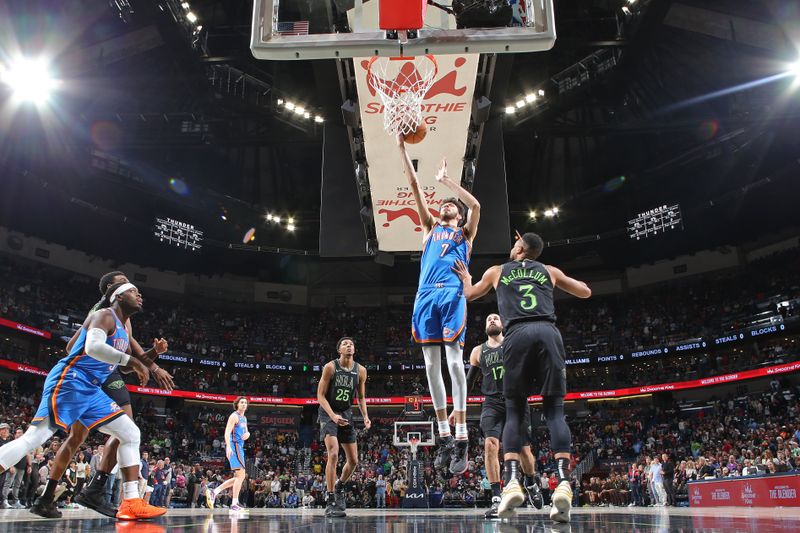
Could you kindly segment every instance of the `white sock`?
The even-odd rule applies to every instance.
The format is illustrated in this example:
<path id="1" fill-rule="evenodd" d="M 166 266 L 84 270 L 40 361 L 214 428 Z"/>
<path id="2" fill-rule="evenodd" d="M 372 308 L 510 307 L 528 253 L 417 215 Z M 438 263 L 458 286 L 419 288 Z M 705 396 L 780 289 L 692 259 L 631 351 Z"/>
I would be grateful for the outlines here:
<path id="1" fill-rule="evenodd" d="M 456 423 L 455 428 L 456 428 L 455 435 L 456 440 L 465 440 L 468 438 L 467 425 L 466 423 Z"/>
<path id="2" fill-rule="evenodd" d="M 233 497 L 231 506 L 239 505 L 239 501 L 238 498 L 234 498 Z"/>
<path id="3" fill-rule="evenodd" d="M 451 436 L 450 426 L 448 420 L 443 420 L 445 421 L 438 421 L 438 429 L 439 435 L 440 437 Z"/>
<path id="4" fill-rule="evenodd" d="M 213 498 L 215 499 L 218 497 L 219 493 L 220 492 L 216 489 L 218 488 L 215 488 L 211 490 Z"/>
<path id="5" fill-rule="evenodd" d="M 139 499 L 138 481 L 124 481 L 123 484 L 123 492 L 125 500 L 132 499 Z"/>

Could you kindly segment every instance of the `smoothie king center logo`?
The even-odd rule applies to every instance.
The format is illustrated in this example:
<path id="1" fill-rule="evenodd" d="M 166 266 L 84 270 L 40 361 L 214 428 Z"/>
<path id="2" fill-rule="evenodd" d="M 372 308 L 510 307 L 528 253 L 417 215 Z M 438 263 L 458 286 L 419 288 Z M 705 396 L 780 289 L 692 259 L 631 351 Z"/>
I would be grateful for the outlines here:
<path id="1" fill-rule="evenodd" d="M 454 60 L 455 68 L 449 72 L 439 77 L 431 86 L 425 95 L 423 101 L 429 100 L 441 94 L 448 94 L 457 97 L 461 97 L 466 93 L 467 89 L 466 84 L 459 88 L 456 87 L 458 74 L 458 70 L 467 62 L 466 58 L 459 57 Z M 421 76 L 412 61 L 407 61 L 400 69 L 397 75 L 393 81 L 387 84 L 397 89 L 410 86 L 415 82 L 420 80 Z M 360 64 L 364 72 L 368 89 L 372 97 L 376 97 L 376 91 L 369 82 L 369 74 L 368 72 L 369 60 L 362 60 Z M 426 106 L 423 103 L 423 112 Z M 383 112 L 381 107 L 379 112 Z M 368 107 L 368 109 L 376 109 Z"/>
<path id="2" fill-rule="evenodd" d="M 695 503 L 700 503 L 702 500 L 702 495 L 700 490 L 698 487 L 694 487 L 692 493 L 692 502 Z"/>
<path id="3" fill-rule="evenodd" d="M 386 220 L 382 225 L 385 227 L 390 227 L 395 220 L 402 218 L 409 218 L 415 226 L 415 232 L 422 232 L 420 217 L 415 207 L 406 207 L 393 209 L 384 207 L 378 208 L 378 214 L 386 214 Z M 397 202 L 394 200 L 379 200 L 377 205 L 388 205 Z M 429 211 L 435 219 L 439 219 L 439 211 L 429 207 Z M 413 204 L 415 200 L 411 199 L 410 202 Z"/>
<path id="4" fill-rule="evenodd" d="M 463 83 L 459 87 L 458 76 L 459 71 L 468 61 L 463 57 L 457 57 L 454 62 L 454 68 L 443 75 L 441 71 L 438 78 L 432 85 L 423 99 L 422 109 L 424 114 L 431 113 L 468 112 L 467 103 L 459 101 L 436 104 L 424 102 L 440 95 L 449 95 L 456 98 L 464 96 L 467 91 L 467 86 Z M 408 219 L 414 224 L 416 233 L 422 231 L 420 218 L 416 208 L 412 193 L 398 191 L 395 198 L 377 200 L 378 214 L 385 215 L 385 220 L 382 225 L 386 228 L 392 226 L 393 222 L 400 219 Z M 408 60 L 401 68 L 393 83 L 398 87 L 404 79 L 406 86 L 420 77 L 413 62 Z M 378 101 L 367 103 L 365 112 L 369 114 L 376 114 L 383 113 L 383 107 Z M 369 64 L 369 60 L 363 60 L 360 64 L 367 79 L 367 86 L 371 96 L 376 97 L 375 89 L 369 84 L 367 69 Z M 424 193 L 428 204 L 434 203 L 433 193 Z M 429 206 L 429 210 L 435 218 L 439 219 L 439 211 Z M 431 117 L 426 117 L 426 123 L 430 123 Z"/>

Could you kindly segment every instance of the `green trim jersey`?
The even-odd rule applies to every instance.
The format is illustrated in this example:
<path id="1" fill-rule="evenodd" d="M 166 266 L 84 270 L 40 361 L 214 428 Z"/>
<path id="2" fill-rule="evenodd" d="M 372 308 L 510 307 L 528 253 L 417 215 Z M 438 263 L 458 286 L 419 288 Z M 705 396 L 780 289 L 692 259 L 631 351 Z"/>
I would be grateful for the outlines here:
<path id="1" fill-rule="evenodd" d="M 342 367 L 337 359 L 333 361 L 334 365 L 334 373 L 329 384 L 327 395 L 327 399 L 333 411 L 339 413 L 349 410 L 352 406 L 357 390 L 359 383 L 359 364 L 354 361 L 352 369 L 348 370 Z"/>
<path id="2" fill-rule="evenodd" d="M 503 350 L 502 345 L 495 347 L 490 347 L 486 342 L 481 345 L 479 365 L 482 375 L 481 391 L 484 396 L 502 396 L 504 368 L 503 359 Z"/>
<path id="3" fill-rule="evenodd" d="M 524 260 L 507 262 L 501 266 L 501 276 L 496 289 L 499 313 L 506 331 L 516 323 L 530 321 L 548 321 L 555 322 L 556 318 L 553 300 L 553 292 L 554 286 L 550 278 L 550 274 L 544 264 L 537 261 Z"/>

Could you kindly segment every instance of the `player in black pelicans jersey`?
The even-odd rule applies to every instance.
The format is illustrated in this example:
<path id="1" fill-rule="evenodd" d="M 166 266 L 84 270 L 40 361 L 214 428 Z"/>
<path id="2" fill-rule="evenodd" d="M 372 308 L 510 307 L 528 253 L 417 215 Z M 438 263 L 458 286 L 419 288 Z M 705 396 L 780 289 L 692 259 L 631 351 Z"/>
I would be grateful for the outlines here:
<path id="1" fill-rule="evenodd" d="M 481 411 L 480 426 L 485 439 L 485 456 L 486 474 L 492 489 L 492 506 L 485 514 L 485 518 L 497 518 L 501 492 L 499 450 L 506 417 L 505 399 L 503 395 L 503 381 L 505 371 L 503 357 L 503 332 L 501 319 L 498 314 L 492 313 L 486 317 L 486 326 L 487 342 L 473 348 L 470 357 L 470 368 L 467 375 L 468 389 L 472 388 L 477 379 L 481 376 L 481 391 L 485 398 Z M 525 485 L 532 504 L 538 509 L 542 508 L 543 501 L 538 481 L 535 477 L 535 462 L 530 445 L 530 411 L 526 409 L 523 423 L 521 427 L 522 435 L 521 463 L 525 478 Z"/>
<path id="2" fill-rule="evenodd" d="M 326 475 L 327 496 L 326 517 L 344 517 L 346 506 L 344 483 L 348 480 L 358 463 L 358 453 L 351 409 L 354 397 L 358 394 L 358 404 L 363 417 L 365 428 L 369 429 L 371 425 L 367 410 L 365 395 L 365 385 L 367 378 L 367 372 L 365 368 L 354 361 L 354 342 L 350 337 L 344 337 L 337 342 L 337 350 L 339 358 L 328 363 L 324 367 L 318 387 L 320 438 L 324 440 L 327 452 Z M 336 473 L 340 445 L 344 449 L 346 460 L 341 475 L 337 480 Z"/>
<path id="3" fill-rule="evenodd" d="M 487 294 L 492 287 L 496 289 L 499 313 L 505 327 L 504 348 L 504 377 L 503 390 L 506 401 L 506 422 L 503 433 L 505 486 L 498 512 L 502 516 L 525 500 L 525 496 L 516 478 L 519 467 L 520 429 L 530 394 L 537 393 L 543 395 L 543 410 L 557 464 L 558 485 L 552 496 L 551 520 L 569 522 L 572 496 L 569 467 L 571 448 L 571 434 L 564 415 L 564 397 L 566 393 L 566 375 L 564 346 L 560 333 L 556 326 L 553 293 L 555 286 L 579 298 L 589 298 L 592 292 L 587 285 L 564 274 L 560 269 L 536 261 L 545 246 L 542 239 L 534 233 L 527 233 L 518 238 L 511 251 L 509 262 L 489 268 L 478 283 L 473 286 L 467 267 L 462 263 L 454 267 L 464 284 L 464 296 L 470 301 Z"/>

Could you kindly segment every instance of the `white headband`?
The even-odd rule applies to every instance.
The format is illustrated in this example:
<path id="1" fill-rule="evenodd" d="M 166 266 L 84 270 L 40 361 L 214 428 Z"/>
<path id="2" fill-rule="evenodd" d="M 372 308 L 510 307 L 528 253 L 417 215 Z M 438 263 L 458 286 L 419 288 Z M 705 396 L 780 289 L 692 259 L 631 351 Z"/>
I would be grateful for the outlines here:
<path id="1" fill-rule="evenodd" d="M 131 283 L 125 283 L 117 288 L 111 296 L 110 299 L 110 303 L 114 303 L 117 297 L 121 294 L 131 289 L 135 289 L 137 287 Z"/>

